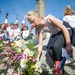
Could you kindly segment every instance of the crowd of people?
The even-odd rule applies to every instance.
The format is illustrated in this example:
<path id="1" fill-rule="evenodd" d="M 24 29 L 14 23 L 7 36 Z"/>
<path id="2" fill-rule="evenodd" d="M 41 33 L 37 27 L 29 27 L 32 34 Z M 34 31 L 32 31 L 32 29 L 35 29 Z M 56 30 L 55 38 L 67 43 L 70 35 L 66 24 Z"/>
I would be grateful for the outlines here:
<path id="1" fill-rule="evenodd" d="M 67 6 L 65 11 L 64 14 L 63 18 L 63 22 L 60 22 L 57 18 L 50 14 L 48 16 L 44 17 L 41 15 L 35 10 L 29 11 L 26 16 L 26 17 L 32 26 L 34 29 L 34 27 L 37 28 L 38 36 L 39 43 L 38 44 L 37 62 L 38 61 L 40 60 L 40 57 L 42 53 L 43 43 L 43 33 L 46 32 L 50 32 L 51 34 L 51 36 L 48 43 L 47 47 L 51 53 L 50 54 L 51 57 L 54 62 L 55 68 L 55 74 L 60 74 L 61 72 L 64 73 L 64 65 L 68 57 L 69 59 L 73 51 L 73 47 L 72 49 L 73 44 L 71 43 L 73 43 L 72 38 L 74 34 L 72 34 L 72 31 L 70 27 L 68 27 L 66 26 L 68 25 L 72 27 L 75 33 L 75 17 L 74 12 L 71 7 L 72 6 Z M 18 23 L 16 24 L 11 23 L 9 27 L 6 28 L 4 23 L 0 25 L 0 40 L 2 39 L 6 40 L 5 39 L 11 40 L 9 39 L 18 40 L 19 40 L 21 36 L 22 38 L 22 39 L 26 40 L 26 41 L 31 38 L 30 34 L 32 33 L 29 31 L 27 26 L 22 26 L 21 30 L 20 28 L 19 30 Z M 67 25 L 65 24 L 67 23 Z"/>
<path id="2" fill-rule="evenodd" d="M 25 40 L 26 41 L 30 39 L 30 37 L 31 39 L 33 35 L 29 30 L 27 26 L 25 25 L 22 26 L 20 30 L 18 23 L 16 24 L 11 23 L 9 27 L 6 27 L 5 23 L 4 23 L 0 25 L 0 40 L 10 40 L 8 41 L 12 40 L 16 41 L 14 40 L 19 40 L 21 38 Z M 32 35 L 32 36 L 31 36 L 31 35 Z"/>

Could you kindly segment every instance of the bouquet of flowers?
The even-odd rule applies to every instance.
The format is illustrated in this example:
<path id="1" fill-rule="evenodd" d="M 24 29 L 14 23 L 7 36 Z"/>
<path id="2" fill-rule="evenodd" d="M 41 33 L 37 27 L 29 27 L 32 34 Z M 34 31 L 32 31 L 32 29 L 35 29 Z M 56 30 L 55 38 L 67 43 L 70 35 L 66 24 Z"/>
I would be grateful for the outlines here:
<path id="1" fill-rule="evenodd" d="M 45 75 L 43 74 L 49 75 L 48 72 L 49 71 L 44 70 L 42 67 L 41 63 L 38 61 L 36 61 L 37 52 L 37 48 L 35 43 L 31 40 L 30 40 L 26 42 L 23 40 L 17 40 L 19 41 L 12 42 L 10 47 L 5 47 L 1 54 L 3 59 L 2 58 L 2 62 L 0 63 L 5 63 L 5 64 L 7 67 L 6 75 Z"/>

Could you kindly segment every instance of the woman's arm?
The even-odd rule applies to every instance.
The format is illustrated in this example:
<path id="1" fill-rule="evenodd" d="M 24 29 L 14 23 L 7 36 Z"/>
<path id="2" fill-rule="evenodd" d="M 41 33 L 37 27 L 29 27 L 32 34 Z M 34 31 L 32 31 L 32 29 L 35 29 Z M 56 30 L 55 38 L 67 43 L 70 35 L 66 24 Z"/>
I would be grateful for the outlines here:
<path id="1" fill-rule="evenodd" d="M 66 47 L 67 53 L 71 53 L 73 50 L 71 44 L 71 42 L 69 32 L 67 28 L 60 22 L 54 17 L 49 17 L 49 20 L 60 29 L 62 30 L 66 41 Z"/>
<path id="2" fill-rule="evenodd" d="M 38 47 L 38 54 L 37 58 L 39 58 L 41 54 L 43 45 L 43 34 L 40 32 L 38 32 L 38 38 L 39 42 Z"/>

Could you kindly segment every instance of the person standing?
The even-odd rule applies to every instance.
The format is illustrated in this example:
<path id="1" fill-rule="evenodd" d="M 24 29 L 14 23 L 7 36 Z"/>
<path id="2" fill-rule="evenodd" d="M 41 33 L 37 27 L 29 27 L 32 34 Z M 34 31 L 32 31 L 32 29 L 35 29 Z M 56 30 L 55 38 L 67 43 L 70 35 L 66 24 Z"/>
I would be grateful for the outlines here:
<path id="1" fill-rule="evenodd" d="M 65 10 L 64 13 L 63 19 L 63 23 L 68 29 L 71 33 L 71 37 L 72 39 L 73 35 L 75 35 L 75 16 L 74 11 L 73 11 L 71 6 L 69 5 L 68 5 Z M 70 64 L 70 63 L 74 62 L 73 56 L 73 52 L 71 55 L 70 53 L 70 58 L 66 60 L 66 64 Z M 72 44 L 73 46 L 73 41 Z"/>
<path id="2" fill-rule="evenodd" d="M 23 39 L 26 41 L 30 39 L 30 31 L 29 31 L 27 26 L 24 26 L 23 29 L 24 29 L 21 34 Z"/>
<path id="3" fill-rule="evenodd" d="M 8 40 L 9 39 L 13 39 L 14 33 L 14 24 L 12 22 L 9 27 L 8 26 L 6 31 L 7 31 Z"/>
<path id="4" fill-rule="evenodd" d="M 14 40 L 19 40 L 20 38 L 20 30 L 18 26 L 19 26 L 18 23 L 16 24 L 14 24 Z"/>

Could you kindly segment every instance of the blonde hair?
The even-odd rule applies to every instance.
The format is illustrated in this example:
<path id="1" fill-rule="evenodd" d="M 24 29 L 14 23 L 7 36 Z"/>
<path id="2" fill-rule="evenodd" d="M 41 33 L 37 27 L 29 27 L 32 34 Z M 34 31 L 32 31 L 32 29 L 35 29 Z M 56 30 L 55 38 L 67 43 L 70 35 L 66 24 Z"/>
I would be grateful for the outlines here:
<path id="1" fill-rule="evenodd" d="M 65 13 L 64 11 L 64 16 L 67 15 L 74 15 L 74 11 L 72 9 L 70 5 L 69 4 L 66 8 Z"/>
<path id="2" fill-rule="evenodd" d="M 30 10 L 26 16 L 27 20 L 28 19 L 32 16 L 39 17 L 42 19 L 45 17 L 41 15 L 40 15 L 38 11 L 34 10 L 31 10 L 31 12 Z"/>

